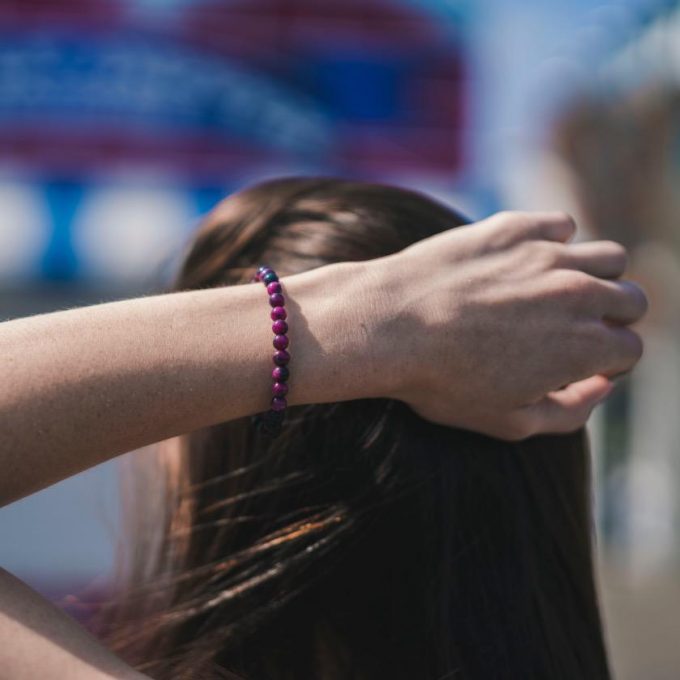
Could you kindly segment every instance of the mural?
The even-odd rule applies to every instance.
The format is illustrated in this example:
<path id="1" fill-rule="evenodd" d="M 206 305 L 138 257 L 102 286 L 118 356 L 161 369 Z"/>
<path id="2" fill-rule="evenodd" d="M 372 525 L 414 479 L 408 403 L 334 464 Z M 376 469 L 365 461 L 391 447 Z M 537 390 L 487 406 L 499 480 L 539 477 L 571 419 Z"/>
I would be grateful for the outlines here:
<path id="1" fill-rule="evenodd" d="M 464 56 L 453 24 L 399 0 L 325 0 L 276 0 L 165 2 L 112 0 L 0 1 L 0 213 L 18 217 L 24 232 L 8 217 L 0 218 L 0 249 L 5 249 L 0 276 L 71 280 L 90 276 L 133 277 L 135 252 L 178 241 L 198 216 L 226 192 L 256 177 L 285 172 L 320 173 L 385 178 L 421 173 L 451 181 L 464 163 L 462 139 L 466 93 Z"/>

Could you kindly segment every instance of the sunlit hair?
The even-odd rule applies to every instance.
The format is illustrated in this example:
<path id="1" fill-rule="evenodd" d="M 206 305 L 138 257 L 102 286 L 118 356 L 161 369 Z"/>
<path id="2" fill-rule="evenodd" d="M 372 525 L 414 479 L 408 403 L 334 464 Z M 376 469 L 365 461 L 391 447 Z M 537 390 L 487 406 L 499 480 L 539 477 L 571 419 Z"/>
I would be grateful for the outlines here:
<path id="1" fill-rule="evenodd" d="M 188 434 L 155 456 L 137 455 L 136 488 L 128 487 L 130 528 L 118 601 L 103 613 L 107 641 L 131 663 L 157 680 L 229 677 L 229 671 L 247 680 L 491 680 L 564 680 L 609 678 L 594 584 L 591 539 L 589 459 L 584 431 L 511 443 L 423 421 L 403 403 L 386 398 L 290 407 L 283 434 L 273 442 L 257 435 L 248 417 Z M 248 284 L 257 264 L 267 262 L 283 277 L 334 262 L 377 258 L 465 222 L 456 212 L 419 193 L 382 185 L 322 178 L 291 178 L 262 183 L 223 200 L 196 233 L 175 284 L 177 290 Z M 295 354 L 292 350 L 290 389 L 295 391 Z"/>

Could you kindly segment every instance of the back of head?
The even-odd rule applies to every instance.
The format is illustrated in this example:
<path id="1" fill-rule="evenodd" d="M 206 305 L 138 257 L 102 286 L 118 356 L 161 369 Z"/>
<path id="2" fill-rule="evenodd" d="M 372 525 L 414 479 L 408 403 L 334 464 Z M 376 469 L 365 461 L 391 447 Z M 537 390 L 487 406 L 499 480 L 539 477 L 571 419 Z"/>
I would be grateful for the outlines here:
<path id="1" fill-rule="evenodd" d="M 127 659 L 156 678 L 216 677 L 223 668 L 253 680 L 419 678 L 598 680 L 609 678 L 593 581 L 588 454 L 584 432 L 509 443 L 425 422 L 399 401 L 376 399 L 290 407 L 283 433 L 273 441 L 256 433 L 245 418 L 184 436 L 182 449 L 159 456 L 156 486 L 135 498 L 138 503 L 163 498 L 164 521 L 148 531 L 148 514 L 135 504 L 132 559 L 127 572 L 129 591 L 110 616 L 112 643 Z M 248 283 L 256 266 L 266 261 L 283 277 L 333 262 L 379 258 L 465 221 L 452 210 L 418 193 L 380 185 L 331 179 L 295 178 L 266 182 L 232 196 L 218 205 L 195 236 L 177 281 L 177 290 Z"/>

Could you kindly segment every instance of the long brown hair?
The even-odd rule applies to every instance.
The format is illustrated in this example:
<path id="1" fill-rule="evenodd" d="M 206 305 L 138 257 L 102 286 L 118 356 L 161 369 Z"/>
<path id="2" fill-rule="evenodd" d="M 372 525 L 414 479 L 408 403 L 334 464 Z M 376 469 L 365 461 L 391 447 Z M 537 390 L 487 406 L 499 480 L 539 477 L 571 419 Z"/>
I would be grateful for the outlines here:
<path id="1" fill-rule="evenodd" d="M 491 679 L 601 680 L 609 678 L 594 584 L 591 533 L 589 458 L 584 431 L 511 443 L 423 421 L 403 403 L 386 398 L 290 407 L 283 435 L 272 441 L 256 433 L 247 417 L 189 434 L 154 459 L 157 468 L 140 478 L 145 486 L 132 497 L 126 585 L 114 607 L 105 613 L 109 643 L 131 663 L 154 678 L 187 679 L 233 673 L 250 680 Z M 466 222 L 454 211 L 417 192 L 382 185 L 322 178 L 293 178 L 266 182 L 231 196 L 219 204 L 196 233 L 174 287 L 178 290 L 248 283 L 257 265 L 266 261 L 283 277 L 332 262 L 370 259 L 398 251 L 416 241 Z M 162 510 L 160 520 L 149 509 L 153 503 Z M 144 455 L 137 462 L 148 467 L 151 457 Z"/>

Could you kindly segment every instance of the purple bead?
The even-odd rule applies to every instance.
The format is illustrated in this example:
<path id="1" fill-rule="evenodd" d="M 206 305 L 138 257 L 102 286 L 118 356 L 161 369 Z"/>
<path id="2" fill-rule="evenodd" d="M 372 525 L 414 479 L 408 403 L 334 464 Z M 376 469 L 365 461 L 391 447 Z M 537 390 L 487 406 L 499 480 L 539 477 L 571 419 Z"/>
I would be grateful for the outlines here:
<path id="1" fill-rule="evenodd" d="M 289 338 L 285 335 L 275 335 L 273 342 L 273 346 L 278 350 L 285 350 L 289 343 Z"/>
<path id="2" fill-rule="evenodd" d="M 290 359 L 290 354 L 285 350 L 280 350 L 274 353 L 273 358 L 274 363 L 278 366 L 284 366 L 289 363 Z"/>
<path id="3" fill-rule="evenodd" d="M 282 292 L 281 284 L 277 281 L 272 281 L 274 282 L 269 283 L 266 287 L 268 294 L 272 295 L 273 294 Z"/>
<path id="4" fill-rule="evenodd" d="M 276 320 L 272 326 L 272 331 L 277 335 L 281 335 L 287 333 L 288 329 L 288 324 L 283 320 Z"/>
<path id="5" fill-rule="evenodd" d="M 272 386 L 272 391 L 273 395 L 277 397 L 281 397 L 285 396 L 288 392 L 288 387 L 285 383 L 275 382 Z"/>
<path id="6" fill-rule="evenodd" d="M 271 317 L 273 321 L 279 319 L 283 320 L 287 318 L 287 313 L 284 307 L 278 306 L 273 308 L 271 312 Z"/>
<path id="7" fill-rule="evenodd" d="M 262 275 L 262 280 L 265 284 L 269 284 L 272 282 L 277 281 L 279 280 L 277 275 L 274 271 L 270 270 L 265 272 Z"/>
<path id="8" fill-rule="evenodd" d="M 287 400 L 283 397 L 273 397 L 271 401 L 271 409 L 275 411 L 281 411 L 285 409 L 287 405 Z"/>
<path id="9" fill-rule="evenodd" d="M 277 382 L 285 382 L 289 377 L 289 369 L 284 366 L 278 366 L 273 369 L 272 374 L 272 378 Z"/>
<path id="10" fill-rule="evenodd" d="M 272 307 L 278 307 L 284 305 L 284 296 L 280 293 L 276 293 L 269 296 L 269 302 Z"/>

